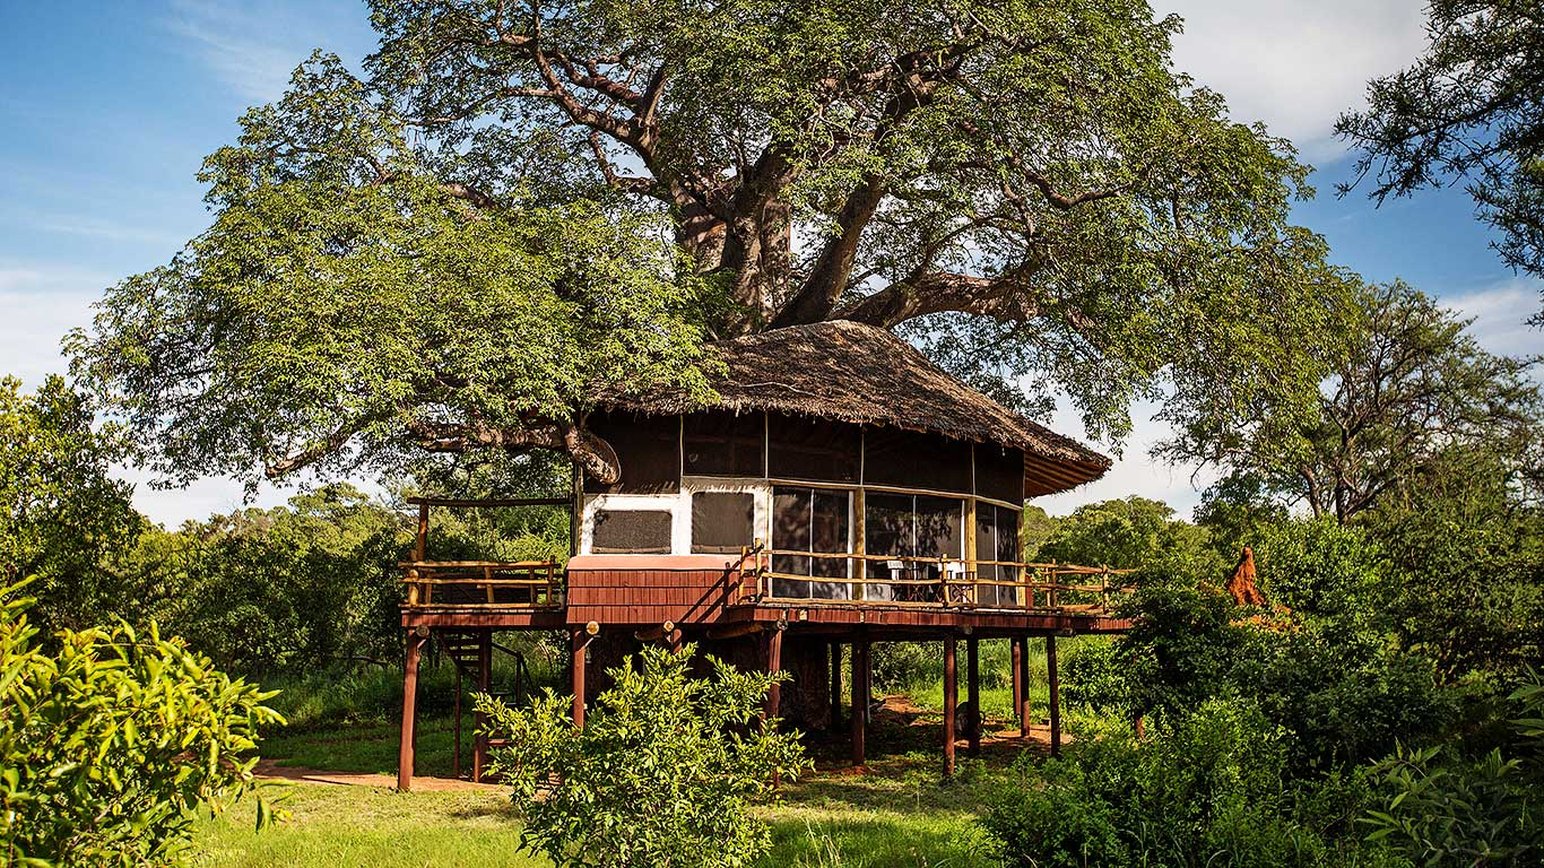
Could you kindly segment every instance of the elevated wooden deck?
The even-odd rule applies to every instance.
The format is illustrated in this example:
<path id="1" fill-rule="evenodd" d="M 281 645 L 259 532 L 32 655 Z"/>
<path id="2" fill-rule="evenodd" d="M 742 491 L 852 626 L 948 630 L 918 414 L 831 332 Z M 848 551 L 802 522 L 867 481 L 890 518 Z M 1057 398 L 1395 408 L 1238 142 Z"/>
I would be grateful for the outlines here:
<path id="1" fill-rule="evenodd" d="M 595 625 L 642 629 L 665 626 L 686 631 L 708 630 L 738 624 L 775 624 L 784 629 L 837 636 L 862 628 L 880 638 L 924 637 L 954 630 L 984 638 L 1045 634 L 1114 633 L 1129 629 L 1130 622 L 1113 614 L 1111 603 L 1122 592 L 1121 571 L 1056 564 L 1014 564 L 1021 578 L 1011 581 L 982 580 L 969 573 L 938 570 L 939 578 L 811 578 L 770 572 L 764 554 L 739 557 L 716 555 L 589 555 L 572 557 L 565 570 L 550 562 L 412 562 L 404 564 L 408 594 L 402 610 L 402 626 L 549 629 Z M 775 596 L 772 591 L 816 583 L 842 586 L 858 599 Z M 907 597 L 864 598 L 864 588 Z M 884 563 L 906 562 L 933 565 L 932 560 L 887 558 Z M 1061 581 L 1069 577 L 1084 577 L 1081 583 Z M 904 564 L 896 575 L 909 575 Z M 861 563 L 865 556 L 845 556 Z"/>

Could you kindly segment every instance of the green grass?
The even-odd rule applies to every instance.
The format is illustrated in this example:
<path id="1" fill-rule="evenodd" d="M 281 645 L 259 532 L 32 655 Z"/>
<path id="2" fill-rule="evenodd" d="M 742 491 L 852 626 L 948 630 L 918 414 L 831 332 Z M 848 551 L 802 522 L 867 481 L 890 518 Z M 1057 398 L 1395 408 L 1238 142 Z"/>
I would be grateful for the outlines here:
<path id="1" fill-rule="evenodd" d="M 503 795 L 486 792 L 419 792 L 400 794 L 384 788 L 317 784 L 269 786 L 270 795 L 284 790 L 282 805 L 292 815 L 276 826 L 255 833 L 251 803 L 240 803 L 216 819 L 201 818 L 195 831 L 196 865 L 262 868 L 273 866 L 333 868 L 419 866 L 542 866 L 548 862 L 516 854 L 519 825 Z"/>
<path id="2" fill-rule="evenodd" d="M 347 866 L 538 866 L 547 861 L 517 853 L 520 825 L 502 791 L 396 793 L 386 788 L 303 783 L 267 785 L 270 796 L 283 792 L 281 804 L 291 815 L 278 825 L 255 833 L 250 803 L 241 803 L 217 818 L 200 818 L 195 835 L 196 865 L 343 868 Z M 825 771 L 783 787 L 781 802 L 759 808 L 757 814 L 771 825 L 774 845 L 763 866 L 985 866 L 998 864 L 974 818 L 993 773 L 980 763 L 965 762 L 955 782 L 940 783 L 937 754 L 922 751 L 876 759 L 867 775 Z"/>

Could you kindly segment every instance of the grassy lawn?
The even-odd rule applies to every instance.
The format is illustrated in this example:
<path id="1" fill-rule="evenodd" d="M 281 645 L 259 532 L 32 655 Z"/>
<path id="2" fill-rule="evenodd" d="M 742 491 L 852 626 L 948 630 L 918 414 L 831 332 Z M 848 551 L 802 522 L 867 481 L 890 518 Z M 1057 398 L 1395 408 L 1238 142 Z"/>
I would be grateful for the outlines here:
<path id="1" fill-rule="evenodd" d="M 865 774 L 836 766 L 784 787 L 780 802 L 757 810 L 773 828 L 774 848 L 763 864 L 777 866 L 985 866 L 998 864 L 974 820 L 999 767 L 1012 757 L 1004 753 L 979 762 L 963 759 L 955 781 L 941 782 L 938 751 L 928 744 L 927 727 L 907 727 L 875 732 L 875 753 Z M 277 827 L 254 833 L 251 804 L 243 803 L 221 817 L 200 819 L 195 839 L 199 866 L 373 866 L 542 866 L 546 861 L 518 853 L 519 823 L 501 790 L 400 793 L 384 788 L 307 783 L 270 785 L 270 794 L 284 793 L 282 804 L 292 815 Z M 395 765 L 396 727 L 360 723 L 345 730 L 326 730 L 267 738 L 264 754 L 282 764 L 367 773 L 393 773 Z M 451 732 L 447 719 L 424 721 L 419 740 L 420 773 L 449 774 Z M 816 754 L 836 752 L 834 743 Z"/>

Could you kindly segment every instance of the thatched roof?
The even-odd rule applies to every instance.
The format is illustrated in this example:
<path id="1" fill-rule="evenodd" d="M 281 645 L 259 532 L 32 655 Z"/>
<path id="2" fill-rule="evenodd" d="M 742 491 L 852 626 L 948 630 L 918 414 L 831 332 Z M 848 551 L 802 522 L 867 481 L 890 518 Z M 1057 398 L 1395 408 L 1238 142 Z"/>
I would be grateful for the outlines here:
<path id="1" fill-rule="evenodd" d="M 847 321 L 831 321 L 776 330 L 713 344 L 728 371 L 710 382 L 720 398 L 713 406 L 736 411 L 764 411 L 939 434 L 962 441 L 999 444 L 1025 452 L 1027 496 L 1055 493 L 1100 478 L 1112 464 L 1109 458 L 1024 418 L 943 372 L 912 346 L 883 329 Z M 614 401 L 614 406 L 655 414 L 700 410 L 683 396 L 662 395 Z"/>

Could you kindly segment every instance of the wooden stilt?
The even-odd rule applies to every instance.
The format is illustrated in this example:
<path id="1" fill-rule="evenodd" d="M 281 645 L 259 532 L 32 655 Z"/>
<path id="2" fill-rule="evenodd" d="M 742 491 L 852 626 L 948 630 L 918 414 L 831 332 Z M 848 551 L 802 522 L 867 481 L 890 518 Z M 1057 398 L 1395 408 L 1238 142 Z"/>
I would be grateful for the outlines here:
<path id="1" fill-rule="evenodd" d="M 953 776 L 955 769 L 956 711 L 958 699 L 956 663 L 956 640 L 952 635 L 944 640 L 943 702 L 944 776 Z"/>
<path id="2" fill-rule="evenodd" d="M 416 705 L 418 674 L 421 653 L 428 636 L 409 634 L 407 641 L 404 674 L 403 708 L 399 749 L 398 790 L 410 791 L 414 770 L 414 742 L 416 718 Z"/>
<path id="3" fill-rule="evenodd" d="M 1010 637 L 1011 655 L 1011 675 L 1013 698 L 1013 710 L 1015 717 L 1020 718 L 1020 728 L 1021 736 L 1027 735 L 1027 722 L 1023 720 L 1025 709 L 1024 697 L 1026 690 L 1024 675 L 1024 666 L 1025 650 L 1023 637 Z"/>
<path id="4" fill-rule="evenodd" d="M 767 635 L 767 645 L 766 662 L 768 674 L 775 674 L 781 671 L 781 655 L 784 629 L 778 627 L 769 631 Z M 781 683 L 775 682 L 769 687 L 766 699 L 765 716 L 769 719 L 777 719 L 780 709 Z"/>
<path id="5" fill-rule="evenodd" d="M 843 663 L 842 643 L 833 641 L 830 645 L 830 705 L 829 728 L 833 733 L 839 730 L 841 722 L 842 667 Z"/>
<path id="6" fill-rule="evenodd" d="M 1033 710 L 1030 671 L 1029 638 L 1024 636 L 1018 639 L 1021 650 L 1019 659 L 1020 679 L 1022 687 L 1022 695 L 1020 699 L 1019 714 L 1021 725 L 1021 737 L 1028 738 L 1033 718 Z"/>
<path id="7" fill-rule="evenodd" d="M 866 711 L 868 704 L 866 671 L 869 665 L 869 644 L 866 637 L 861 637 L 853 643 L 850 656 L 852 669 L 851 686 L 851 704 L 850 717 L 852 746 L 852 761 L 855 766 L 865 765 Z"/>
<path id="8" fill-rule="evenodd" d="M 980 752 L 982 725 L 982 719 L 980 702 L 979 655 L 978 639 L 973 636 L 966 640 L 967 660 L 967 705 L 970 710 L 970 715 L 966 722 L 969 754 L 977 757 Z"/>
<path id="9" fill-rule="evenodd" d="M 482 630 L 479 636 L 478 658 L 477 689 L 479 693 L 486 694 L 491 690 L 492 644 L 492 629 Z M 472 781 L 481 782 L 484 769 L 487 763 L 488 737 L 484 730 L 486 718 L 481 712 L 474 714 L 475 735 L 474 739 Z"/>
<path id="10" fill-rule="evenodd" d="M 459 661 L 452 660 L 455 671 L 455 679 L 453 753 L 453 777 L 460 779 L 462 764 L 462 716 L 463 674 Z"/>
<path id="11" fill-rule="evenodd" d="M 1057 663 L 1056 636 L 1047 634 L 1046 644 L 1049 696 L 1048 706 L 1050 721 L 1051 756 L 1059 756 L 1061 745 L 1061 723 L 1059 709 L 1059 683 Z"/>
<path id="12" fill-rule="evenodd" d="M 583 728 L 585 715 L 585 663 L 586 651 L 591 638 L 583 626 L 571 629 L 571 687 L 573 694 L 572 718 L 576 727 Z"/>

